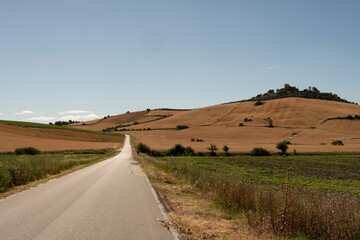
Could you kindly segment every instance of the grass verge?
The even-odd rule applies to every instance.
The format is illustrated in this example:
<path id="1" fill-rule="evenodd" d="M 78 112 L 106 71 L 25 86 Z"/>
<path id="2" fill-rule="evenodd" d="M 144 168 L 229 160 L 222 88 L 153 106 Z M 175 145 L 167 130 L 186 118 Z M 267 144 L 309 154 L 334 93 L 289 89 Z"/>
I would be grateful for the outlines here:
<path id="1" fill-rule="evenodd" d="M 95 150 L 92 154 L 90 150 L 88 150 L 84 153 L 73 152 L 61 153 L 51 153 L 29 156 L 31 155 L 22 155 L 18 156 L 11 154 L 6 154 L 0 155 L 0 199 L 35 186 L 48 181 L 54 178 L 60 177 L 72 172 L 109 158 L 117 154 L 119 152 L 111 148 L 111 150 L 101 150 L 103 151 Z"/>

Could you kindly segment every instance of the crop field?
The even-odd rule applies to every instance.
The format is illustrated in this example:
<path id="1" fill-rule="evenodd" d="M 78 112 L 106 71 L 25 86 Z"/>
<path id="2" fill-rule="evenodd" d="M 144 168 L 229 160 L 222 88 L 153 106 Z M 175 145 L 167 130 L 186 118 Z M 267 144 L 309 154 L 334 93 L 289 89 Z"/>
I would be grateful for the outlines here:
<path id="1" fill-rule="evenodd" d="M 14 121 L 0 120 L 0 123 L 8 125 L 26 127 L 41 128 L 56 129 L 69 130 L 81 132 L 92 133 L 97 133 L 107 135 L 122 136 L 122 134 L 118 133 L 110 132 L 106 132 L 98 131 L 83 129 L 76 128 L 64 126 L 58 126 L 56 125 L 39 123 L 27 122 Z"/>
<path id="2" fill-rule="evenodd" d="M 3 154 L 0 155 L 0 193 L 6 191 L 15 186 L 23 185 L 46 177 L 60 173 L 60 172 L 76 166 L 90 164 L 101 160 L 111 156 L 115 153 L 115 150 L 88 150 L 90 151 L 75 152 L 45 153 L 38 155 L 25 155 Z"/>
<path id="3" fill-rule="evenodd" d="M 170 163 L 179 162 L 196 166 L 211 173 L 222 175 L 222 174 L 237 178 L 243 178 L 251 182 L 272 188 L 278 189 L 282 187 L 287 180 L 287 175 L 281 170 L 291 168 L 289 179 L 289 183 L 291 187 L 302 189 L 307 189 L 319 191 L 326 193 L 331 193 L 345 195 L 356 195 L 360 194 L 360 155 L 300 155 L 296 156 L 268 156 L 264 157 L 246 156 L 228 156 L 206 157 L 164 157 L 160 159 Z"/>

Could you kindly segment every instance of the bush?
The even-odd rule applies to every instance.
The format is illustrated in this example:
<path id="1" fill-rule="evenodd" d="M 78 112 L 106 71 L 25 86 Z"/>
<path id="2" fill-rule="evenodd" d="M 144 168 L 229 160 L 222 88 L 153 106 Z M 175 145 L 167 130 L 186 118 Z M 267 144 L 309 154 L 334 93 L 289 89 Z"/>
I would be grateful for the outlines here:
<path id="1" fill-rule="evenodd" d="M 273 122 L 273 121 L 269 116 L 268 118 L 264 118 L 264 120 L 268 122 L 268 126 L 267 127 L 273 128 L 274 127 Z"/>
<path id="2" fill-rule="evenodd" d="M 354 117 L 350 115 L 348 115 L 347 118 L 349 120 L 354 120 Z"/>
<path id="3" fill-rule="evenodd" d="M 167 151 L 167 155 L 176 156 L 192 156 L 196 153 L 195 152 L 191 147 L 184 147 L 180 144 L 176 144 L 175 146 Z"/>
<path id="4" fill-rule="evenodd" d="M 41 153 L 40 150 L 37 149 L 32 147 L 28 147 L 26 148 L 19 148 L 15 149 L 15 155 L 36 155 Z"/>
<path id="5" fill-rule="evenodd" d="M 186 147 L 185 150 L 185 156 L 194 156 L 195 155 L 195 151 L 190 147 Z"/>
<path id="6" fill-rule="evenodd" d="M 150 151 L 150 155 L 154 157 L 160 157 L 164 156 L 164 153 L 157 150 L 155 150 L 151 149 Z"/>
<path id="7" fill-rule="evenodd" d="M 342 141 L 340 140 L 335 140 L 332 142 L 332 146 L 333 145 L 343 146 L 344 145 Z"/>
<path id="8" fill-rule="evenodd" d="M 246 117 L 245 119 L 244 117 L 244 122 L 250 122 L 254 120 L 251 119 Z"/>
<path id="9" fill-rule="evenodd" d="M 189 128 L 189 126 L 183 125 L 178 125 L 176 128 L 176 130 L 180 130 Z"/>
<path id="10" fill-rule="evenodd" d="M 257 148 L 253 148 L 253 149 L 250 153 L 250 155 L 255 156 L 269 156 L 271 155 L 269 151 L 263 148 L 255 147 Z"/>
<path id="11" fill-rule="evenodd" d="M 282 155 L 285 155 L 287 151 L 288 147 L 287 141 L 282 141 L 284 142 L 279 142 L 276 147 L 276 148 L 280 150 Z"/>
<path id="12" fill-rule="evenodd" d="M 265 104 L 261 101 L 258 101 L 253 105 L 258 106 Z"/>
<path id="13" fill-rule="evenodd" d="M 240 128 L 241 126 L 245 126 L 244 125 L 243 123 L 239 123 Z"/>
<path id="14" fill-rule="evenodd" d="M 146 145 L 142 143 L 138 143 L 140 144 L 137 144 L 137 152 L 146 153 L 146 154 L 150 154 L 151 150 L 149 149 L 151 148 Z"/>

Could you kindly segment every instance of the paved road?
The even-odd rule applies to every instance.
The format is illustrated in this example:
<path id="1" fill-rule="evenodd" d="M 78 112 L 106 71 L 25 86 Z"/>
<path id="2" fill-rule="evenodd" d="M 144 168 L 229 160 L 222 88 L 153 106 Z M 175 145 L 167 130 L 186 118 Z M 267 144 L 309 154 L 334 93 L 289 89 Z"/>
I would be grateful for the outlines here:
<path id="1" fill-rule="evenodd" d="M 49 240 L 54 239 L 99 239 L 104 240 L 117 239 L 136 240 L 134 239 L 149 240 L 174 239 L 173 235 L 156 219 L 163 219 L 162 214 L 152 193 L 144 175 L 136 162 L 132 158 L 130 142 L 127 135 L 124 147 L 120 154 L 112 158 L 41 185 L 34 188 L 17 194 L 0 201 L 0 239 L 4 240 L 39 239 Z"/>

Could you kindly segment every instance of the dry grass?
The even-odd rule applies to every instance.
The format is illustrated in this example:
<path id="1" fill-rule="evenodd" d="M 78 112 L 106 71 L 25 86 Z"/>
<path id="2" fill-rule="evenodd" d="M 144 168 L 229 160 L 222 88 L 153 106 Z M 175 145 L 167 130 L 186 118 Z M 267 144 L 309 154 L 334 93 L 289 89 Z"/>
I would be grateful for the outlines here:
<path id="1" fill-rule="evenodd" d="M 243 214 L 236 214 L 221 207 L 213 198 L 212 193 L 207 194 L 204 192 L 199 191 L 198 187 L 186 180 L 181 176 L 172 172 L 167 172 L 166 169 L 161 170 L 148 161 L 148 157 L 143 155 L 137 157 L 142 167 L 151 181 L 151 183 L 159 193 L 162 199 L 169 211 L 169 216 L 171 220 L 176 226 L 178 231 L 189 240 L 202 239 L 226 239 L 230 240 L 251 239 L 281 239 L 276 237 L 270 232 L 259 231 L 249 226 L 245 217 Z"/>
<path id="2" fill-rule="evenodd" d="M 235 213 L 244 213 L 249 225 L 259 232 L 267 232 L 271 231 L 278 236 L 288 237 L 292 237 L 306 236 L 310 239 L 316 239 L 351 240 L 360 238 L 360 203 L 358 198 L 354 198 L 337 196 L 326 196 L 320 193 L 309 192 L 304 190 L 293 190 L 288 186 L 290 173 L 290 169 L 284 171 L 285 184 L 282 191 L 277 191 L 269 189 L 265 189 L 240 178 L 236 178 L 229 176 L 225 176 L 218 173 L 212 173 L 188 163 L 183 163 L 174 161 L 168 162 L 149 158 L 153 165 L 159 168 L 175 172 L 195 185 L 200 193 L 209 196 L 218 201 L 222 207 L 228 211 Z"/>

